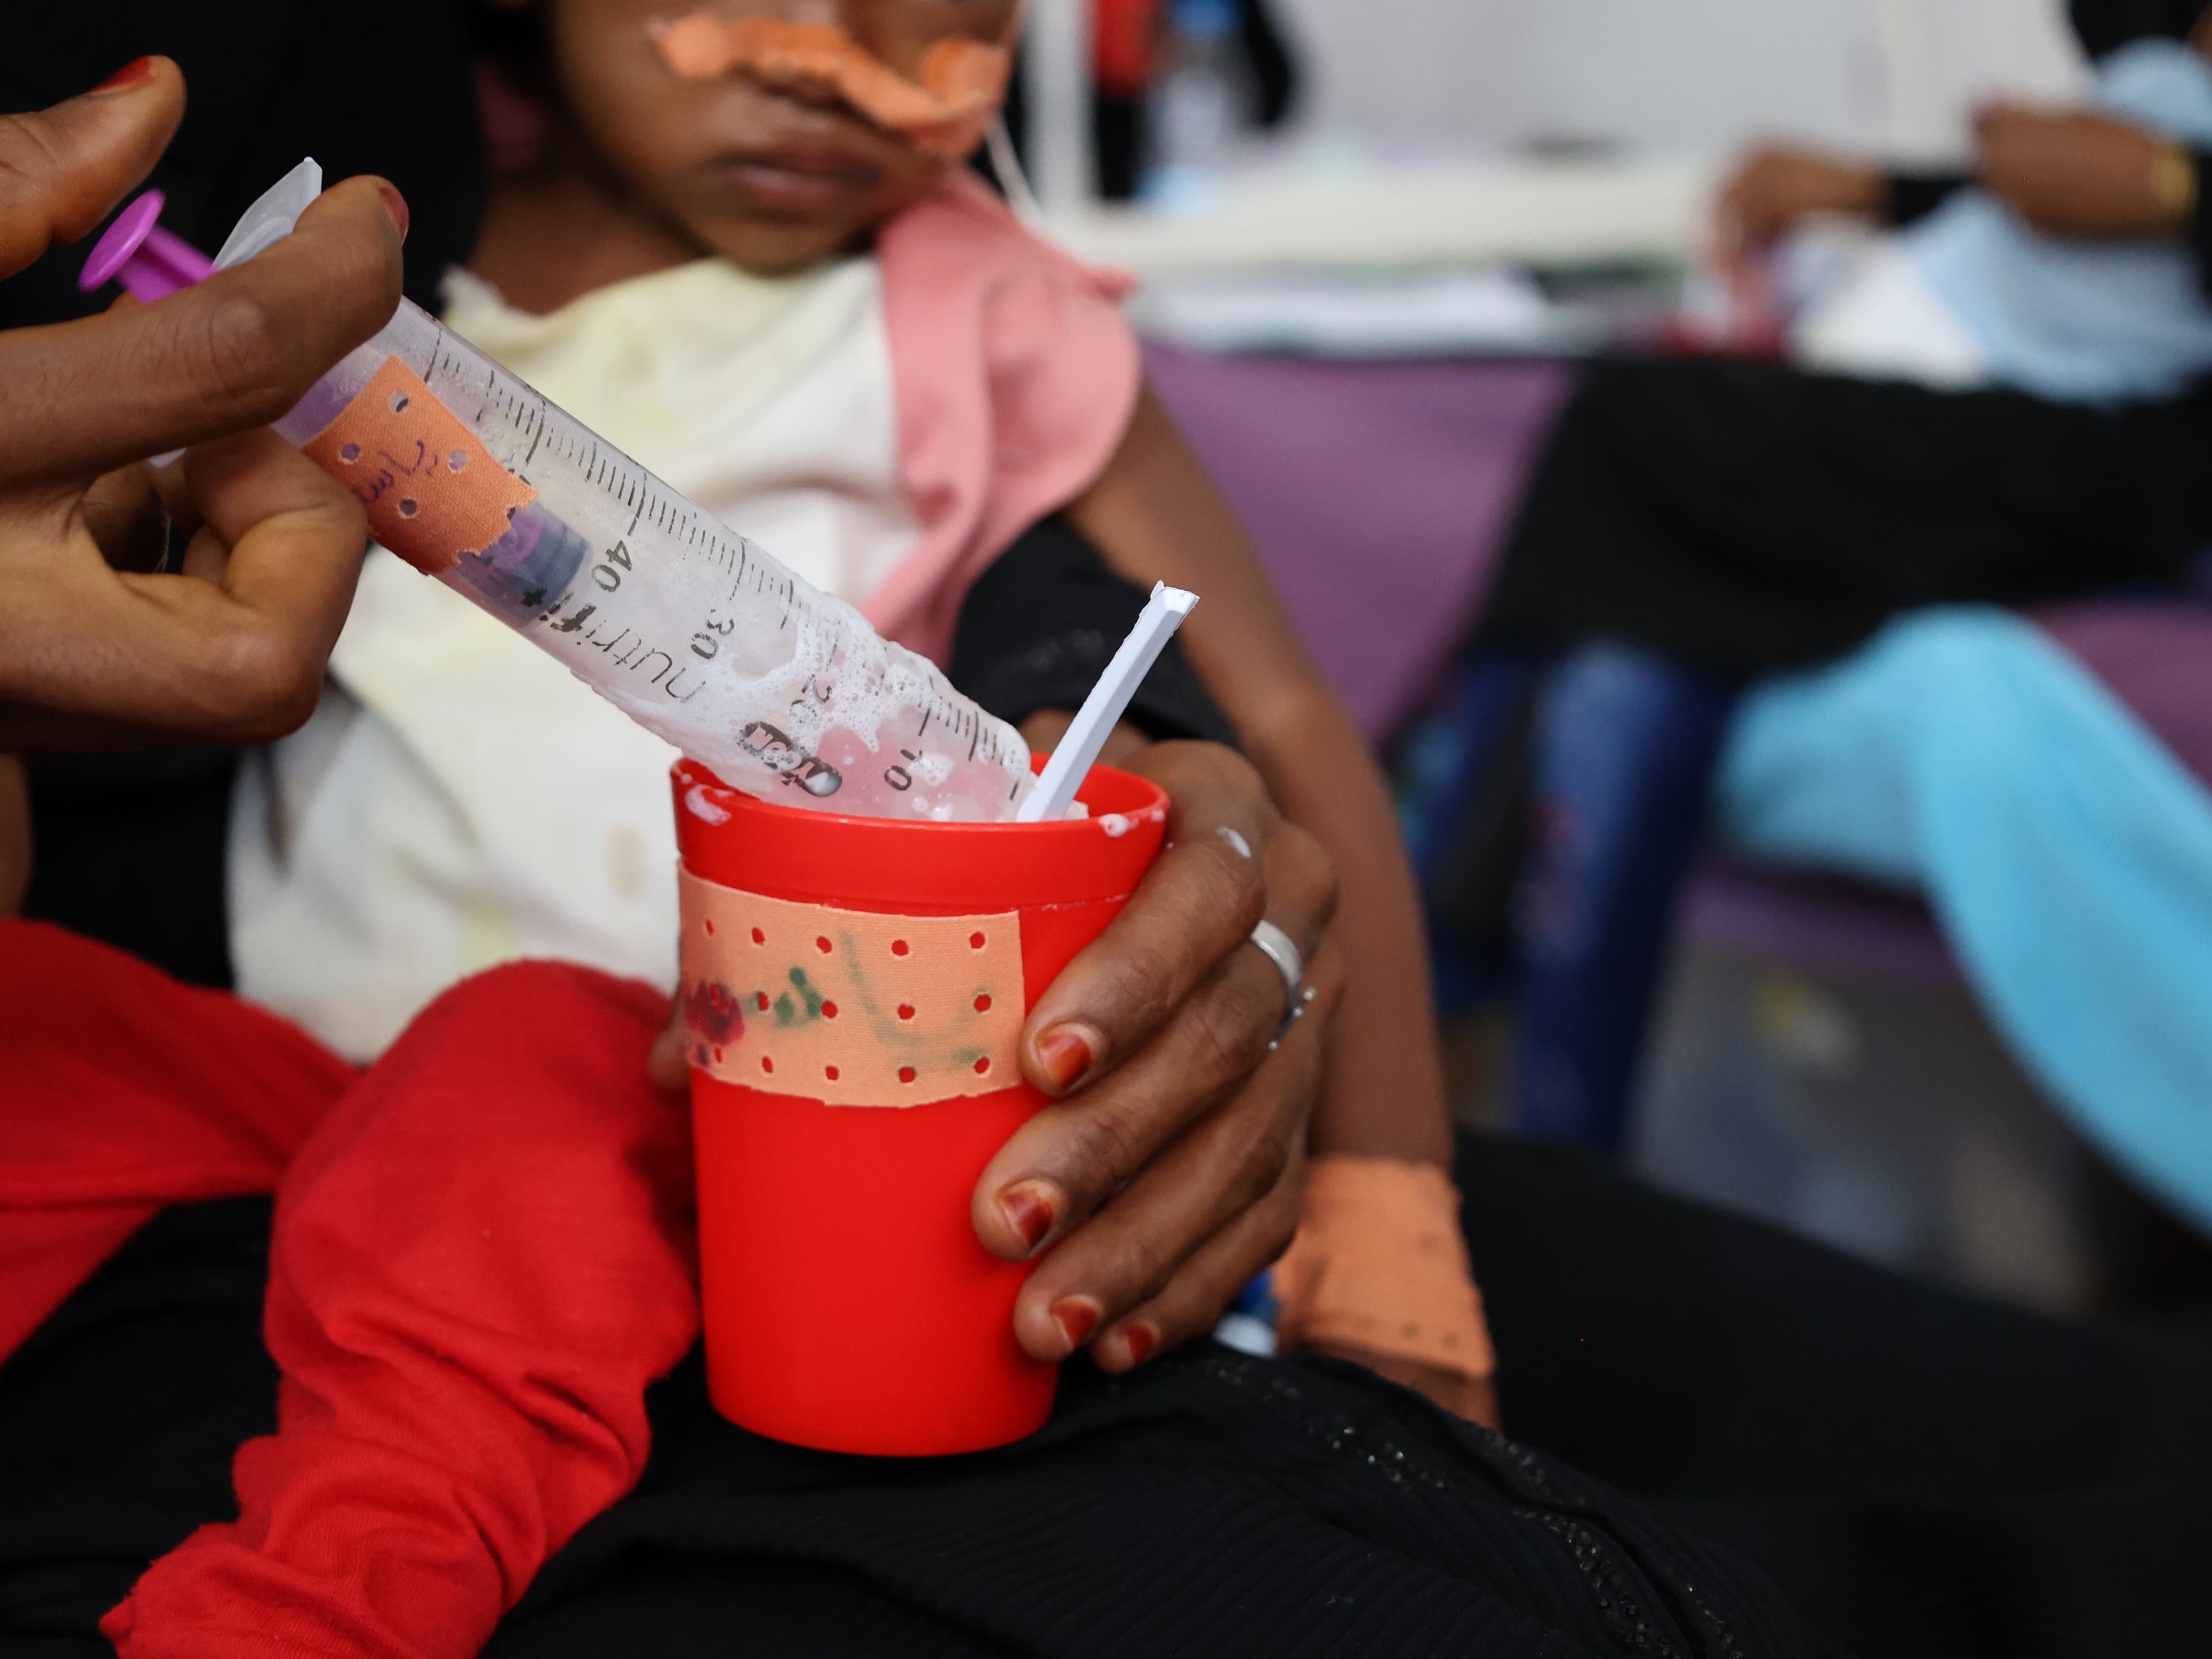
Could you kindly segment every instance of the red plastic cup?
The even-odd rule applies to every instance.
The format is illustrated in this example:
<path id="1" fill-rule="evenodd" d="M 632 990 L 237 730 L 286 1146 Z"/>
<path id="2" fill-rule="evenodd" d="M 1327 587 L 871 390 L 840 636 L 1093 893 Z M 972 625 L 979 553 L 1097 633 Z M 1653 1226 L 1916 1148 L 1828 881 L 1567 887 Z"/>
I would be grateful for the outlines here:
<path id="1" fill-rule="evenodd" d="M 842 1012 L 809 991 L 804 975 L 830 958 L 834 922 L 816 939 L 763 940 L 756 971 L 725 934 L 712 942 L 687 899 L 683 993 L 691 1021 L 702 1291 L 709 1393 L 717 1410 L 743 1427 L 779 1440 L 825 1449 L 883 1455 L 933 1455 L 981 1449 L 1024 1437 L 1050 1414 L 1059 1370 L 1024 1355 L 1012 1333 L 1012 1306 L 1030 1268 L 990 1255 L 973 1233 L 970 1200 L 986 1164 L 1047 1098 L 1024 1083 L 1003 1042 L 996 1068 L 1013 1086 L 906 1106 L 842 1104 L 805 1091 L 792 1054 L 770 1087 L 732 1080 L 780 1054 L 775 1021 Z M 726 787 L 707 769 L 686 760 L 673 768 L 679 848 L 687 876 L 761 899 L 896 918 L 1018 915 L 1021 1013 L 1119 911 L 1160 850 L 1167 798 L 1149 781 L 1095 767 L 1079 794 L 1091 817 L 1047 824 L 949 824 L 856 817 L 783 807 Z M 712 1038 L 732 1036 L 731 1007 L 757 1022 L 725 1053 Z M 825 1096 L 850 1087 L 848 1077 L 815 1085 Z M 795 1008 L 779 989 L 788 979 L 805 1001 Z M 809 1078 L 831 1073 L 816 1053 Z"/>

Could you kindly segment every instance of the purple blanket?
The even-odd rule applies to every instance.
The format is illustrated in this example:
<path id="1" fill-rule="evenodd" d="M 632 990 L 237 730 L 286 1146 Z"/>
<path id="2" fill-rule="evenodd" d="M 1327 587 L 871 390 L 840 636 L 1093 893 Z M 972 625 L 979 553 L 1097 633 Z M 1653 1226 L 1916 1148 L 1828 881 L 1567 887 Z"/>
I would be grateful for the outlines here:
<path id="1" fill-rule="evenodd" d="M 1307 644 L 1370 738 L 1386 738 L 1419 707 L 1443 659 L 1474 620 L 1516 506 L 1522 478 L 1571 383 L 1571 371 L 1549 362 L 1451 361 L 1374 364 L 1255 356 L 1212 357 L 1156 347 L 1146 353 L 1151 380 L 1258 546 Z"/>

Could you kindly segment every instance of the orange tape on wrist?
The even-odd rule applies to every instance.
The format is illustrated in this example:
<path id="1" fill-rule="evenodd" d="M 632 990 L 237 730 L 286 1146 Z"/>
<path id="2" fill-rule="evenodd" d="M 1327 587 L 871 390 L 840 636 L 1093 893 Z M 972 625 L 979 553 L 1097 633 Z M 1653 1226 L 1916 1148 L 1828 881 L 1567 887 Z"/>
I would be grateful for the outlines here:
<path id="1" fill-rule="evenodd" d="M 1423 1364 L 1480 1382 L 1495 1373 L 1495 1358 L 1458 1222 L 1459 1194 L 1443 1171 L 1433 1165 L 1338 1154 L 1316 1159 L 1309 1167 L 1298 1232 L 1273 1273 L 1280 1310 L 1278 1335 L 1285 1349 L 1316 1346 L 1343 1346 Z"/>
<path id="2" fill-rule="evenodd" d="M 770 1093 L 860 1107 L 907 1108 L 1018 1086 L 1024 996 L 1019 915 L 902 917 L 767 897 L 723 886 L 681 871 L 683 997 L 695 1066 L 723 1081 Z"/>

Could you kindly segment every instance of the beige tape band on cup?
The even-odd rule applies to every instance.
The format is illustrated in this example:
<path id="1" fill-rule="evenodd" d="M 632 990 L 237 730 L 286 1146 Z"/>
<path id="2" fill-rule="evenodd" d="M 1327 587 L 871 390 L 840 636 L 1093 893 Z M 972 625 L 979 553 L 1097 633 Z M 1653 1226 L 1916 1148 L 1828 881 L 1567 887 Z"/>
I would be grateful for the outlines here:
<path id="1" fill-rule="evenodd" d="M 435 574 L 454 564 L 464 553 L 481 553 L 506 532 L 514 512 L 535 499 L 535 489 L 498 465 L 471 429 L 441 404 L 417 375 L 397 357 L 392 357 L 324 431 L 302 447 L 307 457 L 350 489 L 365 507 L 371 532 L 378 541 L 425 574 Z"/>
<path id="2" fill-rule="evenodd" d="M 1348 1347 L 1424 1364 L 1479 1381 L 1491 1376 L 1496 1363 L 1458 1221 L 1458 1194 L 1444 1171 L 1432 1165 L 1335 1154 L 1315 1159 L 1309 1168 L 1297 1234 L 1273 1273 L 1279 1307 L 1279 1336 L 1285 1349 L 1308 1346 Z"/>
<path id="3" fill-rule="evenodd" d="M 684 1008 L 695 1066 L 719 1079 L 766 1092 L 854 1106 L 899 1108 L 994 1092 L 1019 1084 L 1018 1048 L 1024 1015 L 1020 926 L 1018 914 L 904 918 L 760 896 L 706 881 L 684 870 L 679 873 Z"/>

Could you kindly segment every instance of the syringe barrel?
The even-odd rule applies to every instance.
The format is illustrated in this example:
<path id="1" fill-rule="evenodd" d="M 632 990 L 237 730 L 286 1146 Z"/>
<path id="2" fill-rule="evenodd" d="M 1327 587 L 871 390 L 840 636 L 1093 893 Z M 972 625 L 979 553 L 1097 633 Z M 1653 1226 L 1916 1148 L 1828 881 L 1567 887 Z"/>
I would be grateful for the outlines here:
<path id="1" fill-rule="evenodd" d="M 332 369 L 276 427 L 364 501 L 379 539 L 560 659 L 592 688 L 735 786 L 786 804 L 865 816 L 986 821 L 1011 817 L 1030 786 L 1027 751 L 1018 733 L 962 696 L 927 660 L 879 638 L 852 606 L 818 592 L 407 301 L 388 325 Z"/>

